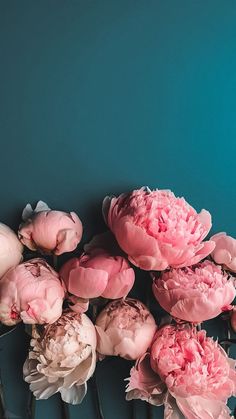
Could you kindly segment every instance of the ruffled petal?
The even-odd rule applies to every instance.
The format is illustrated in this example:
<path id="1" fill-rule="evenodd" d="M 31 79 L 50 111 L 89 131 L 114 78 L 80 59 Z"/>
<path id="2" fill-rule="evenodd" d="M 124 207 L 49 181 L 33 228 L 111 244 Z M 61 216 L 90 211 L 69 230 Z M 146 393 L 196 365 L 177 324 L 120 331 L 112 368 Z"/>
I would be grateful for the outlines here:
<path id="1" fill-rule="evenodd" d="M 229 419 L 231 418 L 229 409 L 225 403 L 221 401 L 217 400 L 206 399 L 202 397 L 198 396 L 191 396 L 186 398 L 176 398 L 176 402 L 179 408 L 184 415 L 188 419 Z"/>
<path id="2" fill-rule="evenodd" d="M 85 383 L 81 385 L 76 385 L 76 384 L 69 388 L 66 388 L 64 387 L 60 389 L 61 397 L 64 402 L 74 405 L 80 404 L 83 400 L 87 392 L 87 383 Z"/>

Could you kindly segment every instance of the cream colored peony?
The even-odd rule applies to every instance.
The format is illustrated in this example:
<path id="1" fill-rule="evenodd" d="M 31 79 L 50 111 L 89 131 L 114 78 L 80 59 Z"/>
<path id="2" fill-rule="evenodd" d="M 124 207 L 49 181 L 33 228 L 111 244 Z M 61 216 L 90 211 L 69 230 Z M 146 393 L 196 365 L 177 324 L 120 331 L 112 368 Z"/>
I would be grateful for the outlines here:
<path id="1" fill-rule="evenodd" d="M 36 399 L 47 399 L 55 393 L 60 392 L 62 400 L 68 403 L 75 404 L 81 403 L 87 391 L 87 382 L 94 372 L 96 364 L 96 335 L 94 326 L 90 319 L 84 314 L 78 314 L 67 310 L 54 324 L 46 326 L 42 335 L 31 341 L 32 348 L 24 365 L 23 370 L 24 378 L 26 382 L 30 383 L 30 389 L 33 393 Z"/>

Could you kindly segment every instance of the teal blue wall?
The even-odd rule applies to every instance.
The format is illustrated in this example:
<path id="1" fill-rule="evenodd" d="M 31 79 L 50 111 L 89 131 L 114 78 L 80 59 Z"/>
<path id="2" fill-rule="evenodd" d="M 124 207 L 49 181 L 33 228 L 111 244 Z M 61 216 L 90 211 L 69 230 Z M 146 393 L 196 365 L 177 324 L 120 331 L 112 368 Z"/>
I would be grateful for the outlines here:
<path id="1" fill-rule="evenodd" d="M 213 232 L 223 230 L 236 236 L 236 2 L 232 0 L 6 0 L 0 0 L 0 136 L 1 146 L 0 163 L 1 197 L 0 216 L 2 221 L 16 227 L 19 221 L 21 208 L 28 202 L 44 199 L 51 207 L 77 211 L 85 225 L 85 238 L 104 228 L 100 213 L 101 200 L 106 193 L 117 193 L 144 185 L 162 188 L 170 188 L 178 195 L 182 195 L 198 209 L 205 208 L 210 210 L 213 216 Z M 26 419 L 25 405 L 27 386 L 22 383 L 21 367 L 26 351 L 22 329 L 0 341 L 1 366 L 9 410 Z M 103 382 L 102 395 L 106 419 L 120 419 L 131 413 L 129 405 L 123 402 L 123 384 L 120 377 L 126 377 L 128 369 L 124 362 L 110 360 L 105 362 L 106 378 Z M 37 419 L 49 418 L 58 419 L 58 397 L 37 404 Z M 71 418 L 94 418 L 90 392 L 82 407 L 71 408 Z M 215 323 L 214 334 L 223 332 Z M 140 419 L 144 418 L 144 413 L 140 410 Z M 144 404 L 137 404 L 139 410 Z"/>

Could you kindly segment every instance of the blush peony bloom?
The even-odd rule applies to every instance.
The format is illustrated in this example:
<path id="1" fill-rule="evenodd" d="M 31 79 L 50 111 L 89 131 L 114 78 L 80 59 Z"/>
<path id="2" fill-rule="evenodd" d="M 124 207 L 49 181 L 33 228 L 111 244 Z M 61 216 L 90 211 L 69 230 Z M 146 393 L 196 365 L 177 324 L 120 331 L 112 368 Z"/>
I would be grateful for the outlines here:
<path id="1" fill-rule="evenodd" d="M 207 260 L 192 267 L 171 270 L 163 273 L 159 277 L 154 274 L 153 291 L 156 299 L 163 308 L 174 317 L 190 322 L 197 323 L 216 317 L 232 302 L 235 296 L 236 292 L 232 279 L 228 279 L 228 275 L 224 273 L 220 266 Z"/>
<path id="2" fill-rule="evenodd" d="M 234 361 L 228 358 L 225 352 L 210 339 L 210 345 L 208 341 L 201 349 L 202 341 L 206 341 L 205 332 L 202 333 L 202 339 L 190 330 L 184 337 L 182 336 L 175 342 L 171 335 L 170 330 L 174 333 L 177 329 L 168 326 L 169 332 L 164 331 L 166 340 L 162 339 L 163 329 L 159 330 L 153 345 L 153 352 L 160 349 L 158 360 L 163 365 L 167 372 L 161 378 L 154 369 L 158 370 L 155 356 L 154 360 L 150 359 L 150 352 L 146 353 L 137 360 L 135 365 L 131 370 L 126 391 L 126 400 L 139 399 L 144 400 L 151 404 L 158 406 L 164 404 L 164 419 L 231 419 L 230 412 L 226 404 L 226 400 L 218 399 L 216 395 L 208 394 L 207 387 L 212 390 L 220 393 L 220 387 L 222 387 L 224 392 L 227 387 L 229 391 L 226 398 L 230 395 L 236 384 L 235 379 Z M 180 396 L 168 388 L 165 381 L 169 374 L 172 374 L 172 378 L 179 377 L 179 384 L 182 388 L 186 384 L 186 391 L 184 395 Z M 202 383 L 204 394 L 194 394 L 197 386 L 201 387 Z M 209 376 L 204 387 L 204 378 L 200 375 L 207 376 L 209 372 Z M 213 358 L 209 351 L 213 344 Z M 216 365 L 211 364 L 212 361 L 218 364 L 219 370 Z M 152 360 L 154 363 L 153 370 L 151 364 Z M 212 370 L 215 365 L 215 375 Z M 223 382 L 217 382 L 220 377 Z M 223 356 L 223 362 L 219 359 Z M 226 365 L 226 371 L 223 369 Z"/>
<path id="3" fill-rule="evenodd" d="M 165 190 L 158 190 L 152 191 L 142 188 L 131 193 L 121 195 L 118 197 L 105 198 L 103 206 L 103 211 L 108 225 L 114 234 L 120 246 L 128 255 L 130 261 L 135 265 L 144 270 L 164 270 L 169 267 L 175 268 L 188 266 L 197 263 L 208 255 L 213 249 L 216 244 L 212 241 L 203 242 L 211 227 L 211 215 L 203 209 L 199 215 L 183 198 L 176 198 L 172 192 Z"/>
<path id="4" fill-rule="evenodd" d="M 88 254 L 84 254 L 79 258 L 73 258 L 64 264 L 60 271 L 60 275 L 64 282 L 68 292 L 74 295 L 85 299 L 96 298 L 100 296 L 110 299 L 115 299 L 125 297 L 131 289 L 134 283 L 135 276 L 134 271 L 130 266 L 128 262 L 124 257 L 118 256 L 112 256 L 101 249 L 97 249 Z"/>
<path id="5" fill-rule="evenodd" d="M 0 278 L 12 267 L 16 266 L 21 262 L 22 258 L 23 247 L 14 231 L 4 224 L 0 223 Z"/>
<path id="6" fill-rule="evenodd" d="M 236 394 L 236 380 L 235 361 L 227 357 L 227 355 L 224 351 L 212 338 L 206 337 L 206 333 L 204 330 L 198 331 L 194 329 L 183 327 L 165 326 L 156 333 L 155 339 L 151 349 L 151 364 L 152 368 L 160 377 L 165 383 L 172 395 L 176 398 L 187 398 L 191 396 L 198 396 L 210 400 L 226 402 L 228 398 Z"/>
<path id="7" fill-rule="evenodd" d="M 37 339 L 32 339 L 31 344 L 32 348 L 26 361 L 23 368 L 24 377 L 26 382 L 30 383 L 30 388 L 36 399 L 47 399 L 55 393 L 60 392 L 63 401 L 74 404 L 80 403 L 83 399 L 87 390 L 87 382 L 94 372 L 96 364 L 96 332 L 93 324 L 85 314 L 79 314 L 72 312 L 65 312 L 54 324 L 46 326 L 43 335 Z"/>
<path id="8" fill-rule="evenodd" d="M 60 211 L 51 210 L 40 200 L 34 212 L 29 204 L 23 212 L 23 216 L 25 221 L 19 228 L 18 236 L 22 243 L 32 250 L 36 250 L 38 249 L 46 253 L 52 253 L 58 255 L 75 250 L 82 237 L 82 224 L 78 216 L 73 212 L 68 213 Z"/>
<path id="9" fill-rule="evenodd" d="M 96 320 L 97 341 L 97 350 L 100 355 L 112 355 L 119 356 L 126 359 L 137 359 L 144 353 L 145 353 L 151 342 L 156 331 L 156 326 L 154 318 L 142 302 L 134 299 L 128 299 L 124 300 L 117 300 L 108 304 L 98 316 Z"/>
<path id="10" fill-rule="evenodd" d="M 226 404 L 227 398 L 236 393 L 236 382 L 235 361 L 229 358 L 222 348 L 210 338 L 206 337 L 205 331 L 196 332 L 196 330 L 184 327 L 165 326 L 157 331 L 151 347 L 151 355 L 148 351 L 138 359 L 130 374 L 127 387 L 127 400 L 140 399 L 158 406 L 164 403 L 164 419 L 231 419 L 230 412 Z"/>
<path id="11" fill-rule="evenodd" d="M 216 263 L 221 264 L 227 269 L 233 272 L 236 272 L 236 241 L 233 237 L 229 236 L 222 232 L 215 235 L 211 237 L 211 240 L 215 242 L 215 249 L 212 251 L 211 256 Z"/>
<path id="12" fill-rule="evenodd" d="M 42 259 L 36 258 L 23 263 L 9 270 L 2 278 L 0 282 L 0 321 L 4 324 L 10 326 L 22 321 L 27 324 L 42 324 L 55 322 L 60 316 L 62 312 L 62 308 L 64 293 L 64 289 L 60 282 L 58 274 Z"/>

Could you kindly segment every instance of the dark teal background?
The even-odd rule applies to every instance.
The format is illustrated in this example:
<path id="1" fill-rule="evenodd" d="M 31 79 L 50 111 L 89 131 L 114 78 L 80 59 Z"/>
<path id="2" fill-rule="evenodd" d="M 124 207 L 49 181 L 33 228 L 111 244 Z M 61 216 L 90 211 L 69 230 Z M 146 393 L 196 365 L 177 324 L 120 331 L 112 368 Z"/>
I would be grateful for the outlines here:
<path id="1" fill-rule="evenodd" d="M 207 208 L 213 215 L 213 232 L 225 231 L 236 237 L 236 8 L 236 0 L 39 0 L 0 0 L 0 139 L 1 143 L 0 164 L 1 194 L 0 216 L 2 221 L 16 228 L 24 204 L 42 199 L 55 209 L 75 210 L 80 215 L 85 227 L 84 240 L 104 228 L 100 211 L 102 198 L 108 193 L 118 193 L 144 185 L 161 188 L 170 188 L 178 195 L 183 195 L 196 209 Z M 22 327 L 0 341 L 1 368 L 8 409 L 22 419 L 26 419 L 27 386 L 23 383 L 21 369 L 26 352 L 24 333 Z M 128 368 L 123 360 L 106 360 L 98 368 L 105 419 L 131 418 L 131 405 L 124 402 L 124 386 L 122 379 L 127 376 Z M 37 403 L 37 419 L 60 419 L 58 397 Z M 93 419 L 94 413 L 90 391 L 82 406 L 70 408 L 71 418 Z M 211 332 L 222 334 L 222 324 L 210 323 Z M 136 403 L 139 419 L 144 419 L 144 403 Z M 162 417 L 161 410 L 154 409 L 156 418 Z"/>

